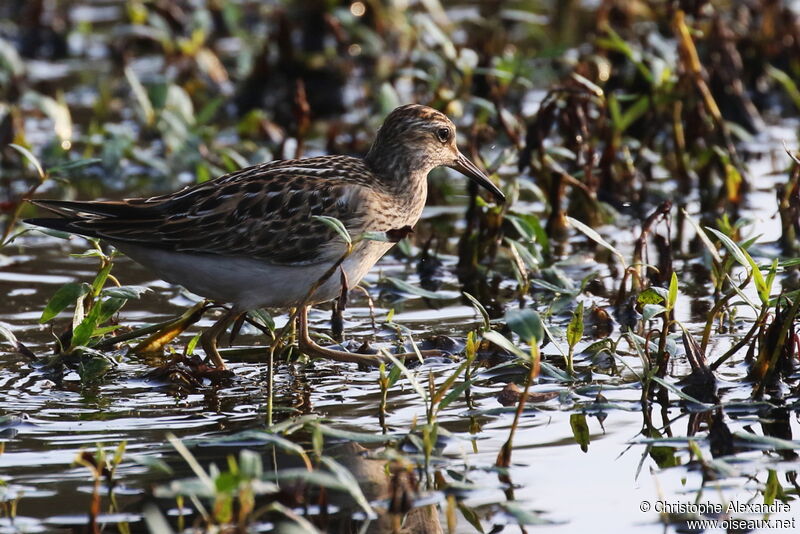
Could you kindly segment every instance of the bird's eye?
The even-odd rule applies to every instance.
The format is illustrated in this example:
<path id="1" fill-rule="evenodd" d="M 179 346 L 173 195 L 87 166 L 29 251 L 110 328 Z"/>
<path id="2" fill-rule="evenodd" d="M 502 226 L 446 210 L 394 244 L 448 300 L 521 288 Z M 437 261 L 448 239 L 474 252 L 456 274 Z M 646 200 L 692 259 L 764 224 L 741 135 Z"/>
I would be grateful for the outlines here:
<path id="1" fill-rule="evenodd" d="M 449 142 L 451 133 L 450 129 L 446 127 L 443 127 L 438 129 L 436 133 L 439 140 L 443 143 Z"/>

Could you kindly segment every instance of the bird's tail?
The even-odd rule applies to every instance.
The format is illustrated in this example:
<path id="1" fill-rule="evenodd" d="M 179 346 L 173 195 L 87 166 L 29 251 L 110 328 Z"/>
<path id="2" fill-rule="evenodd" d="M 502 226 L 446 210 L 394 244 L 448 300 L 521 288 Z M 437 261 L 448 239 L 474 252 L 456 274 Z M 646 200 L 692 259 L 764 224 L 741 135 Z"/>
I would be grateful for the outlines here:
<path id="1" fill-rule="evenodd" d="M 100 237 L 96 229 L 92 228 L 91 224 L 84 224 L 103 219 L 123 219 L 141 214 L 142 209 L 125 202 L 115 201 L 74 201 L 37 199 L 29 201 L 35 205 L 61 216 L 57 218 L 33 218 L 22 221 L 28 224 L 59 231 L 73 233 L 89 237 Z"/>

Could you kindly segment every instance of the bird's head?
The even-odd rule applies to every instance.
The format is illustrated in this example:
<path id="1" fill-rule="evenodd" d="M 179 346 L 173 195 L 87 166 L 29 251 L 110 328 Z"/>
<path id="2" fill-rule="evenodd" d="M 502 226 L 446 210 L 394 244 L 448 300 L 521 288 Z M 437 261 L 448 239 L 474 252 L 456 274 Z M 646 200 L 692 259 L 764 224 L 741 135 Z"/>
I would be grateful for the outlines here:
<path id="1" fill-rule="evenodd" d="M 381 172 L 395 177 L 397 173 L 422 172 L 426 175 L 433 169 L 440 166 L 447 166 L 460 172 L 492 193 L 499 203 L 506 200 L 502 192 L 478 167 L 459 151 L 456 141 L 456 127 L 446 115 L 432 108 L 421 105 L 412 104 L 396 108 L 386 118 L 366 158 L 368 163 Z"/>

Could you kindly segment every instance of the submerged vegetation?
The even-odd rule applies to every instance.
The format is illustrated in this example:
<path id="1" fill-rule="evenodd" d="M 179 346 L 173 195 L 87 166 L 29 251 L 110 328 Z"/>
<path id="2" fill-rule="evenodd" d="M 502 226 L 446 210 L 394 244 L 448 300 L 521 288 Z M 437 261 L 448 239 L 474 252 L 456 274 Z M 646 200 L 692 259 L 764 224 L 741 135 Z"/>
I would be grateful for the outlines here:
<path id="1" fill-rule="evenodd" d="M 748 520 L 747 528 L 792 529 L 800 511 L 797 461 L 800 402 L 800 149 L 800 6 L 788 0 L 547 2 L 543 1 L 289 1 L 33 0 L 20 7 L 0 4 L 0 280 L 5 298 L 0 317 L 0 531 L 303 532 L 533 532 L 538 524 L 572 533 L 604 525 L 628 532 L 701 531 L 693 519 Z M 376 369 L 308 360 L 297 348 L 291 310 L 258 310 L 232 325 L 225 372 L 207 366 L 198 347 L 200 332 L 222 308 L 159 281 L 102 243 L 34 229 L 21 221 L 36 214 L 31 198 L 121 198 L 169 191 L 264 161 L 324 154 L 364 154 L 386 112 L 407 101 L 444 110 L 459 125 L 461 149 L 502 187 L 509 201 L 498 206 L 444 172 L 431 175 L 428 206 L 418 227 L 393 236 L 349 236 L 334 218 L 324 221 L 347 238 L 400 241 L 363 284 L 310 316 L 320 341 L 363 353 L 381 351 L 389 361 Z M 391 353 L 441 349 L 450 357 L 400 362 Z M 658 507 L 654 503 L 724 504 L 724 513 Z"/>

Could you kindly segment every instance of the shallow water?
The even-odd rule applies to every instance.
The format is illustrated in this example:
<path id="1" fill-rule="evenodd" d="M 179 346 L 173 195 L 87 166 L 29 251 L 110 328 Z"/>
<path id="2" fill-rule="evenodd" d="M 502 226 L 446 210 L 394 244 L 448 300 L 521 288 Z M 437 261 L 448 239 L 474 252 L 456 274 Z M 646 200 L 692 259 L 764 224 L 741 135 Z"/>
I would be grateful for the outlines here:
<path id="1" fill-rule="evenodd" d="M 229 363 L 236 376 L 225 388 L 206 388 L 177 397 L 172 387 L 142 378 L 152 367 L 136 357 L 125 357 L 98 386 L 82 387 L 77 372 L 68 373 L 59 387 L 19 356 L 7 355 L 0 364 L 0 375 L 3 453 L 0 457 L 5 502 L 18 498 L 16 523 L 3 519 L 3 532 L 48 530 L 86 523 L 92 484 L 86 468 L 72 465 L 78 451 L 102 443 L 109 447 L 126 440 L 128 453 L 162 458 L 179 467 L 182 462 L 164 436 L 169 431 L 181 438 L 210 440 L 265 425 L 265 351 L 264 357 Z M 658 513 L 639 511 L 640 503 L 670 502 L 758 501 L 758 483 L 765 482 L 767 468 L 785 474 L 797 464 L 754 451 L 731 457 L 730 465 L 740 475 L 702 486 L 702 477 L 694 465 L 660 470 L 638 442 L 642 423 L 639 383 L 595 370 L 594 387 L 584 390 L 556 384 L 544 378 L 533 392 L 558 391 L 558 397 L 528 407 L 521 418 L 509 475 L 514 485 L 514 499 L 550 523 L 547 532 L 620 532 L 664 532 Z M 505 521 L 484 504 L 503 502 L 508 489 L 490 469 L 510 429 L 514 407 L 504 408 L 495 398 L 510 377 L 493 378 L 492 369 L 483 369 L 471 390 L 473 407 L 460 397 L 439 415 L 439 424 L 452 433 L 440 455 L 444 471 L 464 472 L 476 489 L 467 492 L 464 504 L 485 510 L 496 524 Z M 38 314 L 53 291 L 63 282 L 91 280 L 94 266 L 91 259 L 69 258 L 66 253 L 83 251 L 83 240 L 25 237 L 0 276 L 0 292 L 8 296 L 0 318 L 38 356 L 52 350 L 52 333 L 37 323 Z M 326 418 L 333 427 L 380 434 L 378 372 L 361 370 L 349 365 L 315 362 L 307 365 L 281 363 L 276 369 L 276 420 L 286 419 L 280 410 L 291 407 L 294 414 L 312 414 Z M 380 326 L 390 306 L 397 310 L 394 320 L 422 339 L 431 332 L 460 339 L 480 322 L 474 310 L 456 300 L 442 301 L 436 311 L 421 299 L 412 297 L 391 303 L 377 299 L 375 315 Z M 156 279 L 134 263 L 121 258 L 113 273 L 127 284 L 145 285 L 153 289 L 121 310 L 122 323 L 136 325 L 163 321 L 181 312 L 193 297 Z M 117 473 L 120 510 L 129 515 L 108 517 L 108 522 L 128 521 L 135 530 L 141 527 L 140 504 L 148 488 L 169 480 L 127 459 Z M 425 418 L 423 403 L 403 378 L 389 394 L 386 430 L 404 432 Z M 587 452 L 582 452 L 573 435 L 569 415 L 590 408 L 598 391 L 607 399 L 602 426 L 596 416 L 587 416 L 591 440 Z M 739 382 L 744 372 L 739 357 L 720 368 L 722 403 L 747 399 L 750 390 Z M 354 293 L 351 307 L 346 312 L 346 337 L 360 339 L 373 334 L 364 297 Z M 367 278 L 376 296 L 380 273 L 403 277 L 416 284 L 411 263 L 387 256 Z M 687 414 L 674 400 L 666 413 L 675 436 L 686 435 Z M 414 371 L 422 378 L 432 371 L 440 381 L 459 365 L 445 360 L 426 363 Z M 746 407 L 742 415 L 728 422 L 733 432 L 760 426 L 754 407 Z M 222 464 L 231 447 L 214 447 L 199 450 L 200 459 Z M 311 314 L 315 329 L 326 332 L 329 313 L 323 310 Z M 178 346 L 211 321 L 206 318 L 172 343 Z M 678 377 L 688 374 L 687 362 L 678 359 L 670 375 Z M 731 343 L 722 335 L 712 345 L 712 354 L 719 354 Z M 238 345 L 262 344 L 252 332 L 236 341 Z M 552 343 L 544 348 L 545 360 L 559 357 Z M 677 311 L 679 319 L 691 319 L 685 301 Z M 800 430 L 796 416 L 787 421 L 793 436 Z M 675 452 L 684 464 L 688 459 L 686 448 L 678 446 Z M 456 532 L 475 532 L 462 518 Z M 393 332 L 381 328 L 378 340 L 390 340 Z M 791 517 L 800 511 L 795 503 L 790 513 L 773 517 Z M 65 326 L 70 319 L 66 313 L 55 324 Z M 637 369 L 636 356 L 624 358 Z M 285 316 L 276 316 L 276 324 L 285 323 Z M 444 288 L 455 287 L 449 278 Z M 451 273 L 453 260 L 445 262 Z"/>
<path id="2" fill-rule="evenodd" d="M 617 360 L 617 373 L 580 352 L 594 339 L 585 338 L 576 348 L 577 369 L 592 378 L 568 385 L 543 376 L 530 390 L 541 399 L 527 406 L 520 419 L 507 483 L 493 466 L 512 425 L 515 407 L 502 405 L 497 397 L 509 381 L 522 382 L 520 367 L 495 367 L 492 353 L 476 372 L 469 399 L 463 394 L 437 416 L 447 435 L 434 455 L 432 470 L 445 481 L 422 493 L 416 505 L 439 504 L 438 516 L 427 519 L 430 533 L 446 523 L 447 493 L 458 493 L 459 503 L 476 511 L 486 531 L 519 532 L 516 519 L 502 510 L 510 502 L 546 524 L 526 532 L 686 532 L 685 522 L 657 513 L 657 503 L 763 502 L 769 470 L 774 470 L 781 487 L 795 499 L 773 519 L 800 518 L 795 458 L 736 437 L 737 453 L 719 460 L 711 458 L 707 424 L 697 425 L 689 413 L 700 409 L 682 402 L 673 391 L 668 406 L 653 405 L 653 414 L 642 412 L 639 358 L 630 349 Z M 205 468 L 211 461 L 220 466 L 244 447 L 258 452 L 268 470 L 298 466 L 298 458 L 283 456 L 250 436 L 225 443 L 224 438 L 266 426 L 266 347 L 254 329 L 246 327 L 235 346 L 261 347 L 256 356 L 226 356 L 236 377 L 221 386 L 184 389 L 145 377 L 160 361 L 119 353 L 116 364 L 97 385 L 82 385 L 78 371 L 67 372 L 59 382 L 21 355 L 2 352 L 0 369 L 0 533 L 86 530 L 94 482 L 87 468 L 73 463 L 81 450 L 127 443 L 125 457 L 115 474 L 118 509 L 100 517 L 110 531 L 145 531 L 143 504 L 154 501 L 176 526 L 179 514 L 175 499 L 151 497 L 177 479 L 192 476 L 189 466 L 166 439 L 169 432 L 184 440 Z M 453 177 L 452 206 L 428 206 L 414 237 L 419 244 L 444 228 L 440 292 L 452 298 L 433 301 L 399 293 L 381 277 L 390 275 L 420 286 L 415 260 L 397 254 L 386 256 L 366 278 L 375 307 L 372 311 L 362 292 L 353 292 L 345 316 L 345 335 L 355 349 L 365 338 L 391 345 L 398 335 L 385 318 L 394 309 L 393 321 L 422 342 L 434 335 L 447 335 L 461 352 L 468 332 L 478 329 L 483 321 L 468 302 L 459 298 L 455 250 L 458 236 L 464 229 L 463 184 Z M 386 419 L 380 419 L 379 372 L 331 362 L 279 363 L 275 370 L 275 421 L 306 415 L 324 418 L 329 427 L 380 436 L 384 431 L 404 436 L 425 422 L 425 404 L 404 377 L 389 392 Z M 68 257 L 86 250 L 86 242 L 28 234 L 3 250 L 0 259 L 0 321 L 40 358 L 52 353 L 55 335 L 37 320 L 49 298 L 63 283 L 91 281 L 97 268 L 94 259 Z M 742 215 L 751 220 L 746 232 L 762 236 L 757 250 L 762 260 L 775 254 L 780 223 L 775 214 L 775 184 L 784 182 L 786 159 L 779 142 L 796 138 L 797 120 L 787 120 L 755 138 L 747 147 L 755 156 L 749 163 L 754 186 Z M 718 369 L 719 393 L 730 432 L 779 435 L 787 444 L 800 449 L 797 394 L 789 395 L 784 407 L 749 401 L 751 386 L 743 380 L 747 371 L 742 352 Z M 148 286 L 151 291 L 127 304 L 119 316 L 122 324 L 136 327 L 173 319 L 198 299 L 160 280 L 124 257 L 117 259 L 113 272 L 124 284 Z M 30 81 L 64 83 L 78 134 L 90 120 L 99 94 L 84 70 L 87 61 L 35 61 L 28 63 Z M 105 43 L 110 28 L 124 13 L 119 1 L 88 6 L 75 1 L 71 14 L 74 21 L 94 24 L 92 34 L 71 34 L 71 46 L 97 61 L 89 68 L 106 74 L 111 68 Z M 593 271 L 604 286 L 617 287 L 609 253 L 587 245 L 585 237 L 573 234 L 558 266 L 575 285 Z M 697 334 L 714 299 L 705 279 L 695 284 L 690 269 L 700 258 L 680 258 L 677 266 L 682 286 L 675 317 Z M 88 190 L 116 199 L 136 186 L 131 177 L 150 176 L 142 167 L 157 147 L 143 146 L 137 160 L 127 160 L 114 177 L 80 176 Z M 661 433 L 677 438 L 670 448 L 680 465 L 661 469 L 647 450 L 640 432 L 650 416 Z M 624 213 L 615 224 L 598 230 L 629 259 L 638 230 L 636 218 Z M 369 484 L 371 468 L 385 463 L 381 444 L 367 443 L 374 461 L 346 449 L 339 459 Z M 571 307 L 549 320 L 557 339 L 542 348 L 544 360 L 563 370 L 564 333 Z M 707 357 L 709 362 L 726 351 L 749 327 L 747 309 L 741 306 L 735 332 L 712 336 Z M 415 367 L 412 373 L 425 385 L 431 374 L 439 385 L 457 369 L 460 361 L 440 358 Z M 46 119 L 25 116 L 26 141 L 37 146 L 51 141 L 54 126 Z M 331 532 L 348 532 L 364 524 L 356 519 L 349 525 L 354 507 L 343 498 Z M 112 131 L 138 132 L 133 104 L 113 113 Z M 591 440 L 585 453 L 577 443 L 571 423 L 585 413 Z M 215 317 L 209 314 L 170 344 L 178 352 Z M 144 55 L 130 62 L 140 74 L 159 71 L 164 58 Z M 168 190 L 195 180 L 192 173 L 167 174 L 155 187 Z M 671 363 L 669 377 L 685 377 L 690 370 L 677 334 L 678 356 Z M 330 311 L 322 308 L 311 314 L 314 331 L 328 334 Z M 545 93 L 532 89 L 521 106 L 528 117 L 534 113 Z M 516 283 L 510 276 L 499 284 L 506 306 L 513 307 Z M 148 466 L 141 457 L 162 459 L 176 472 L 170 476 Z M 423 455 L 400 438 L 406 459 L 420 467 Z M 557 299 L 545 290 L 537 290 L 535 305 L 543 311 Z M 542 202 L 527 199 L 514 207 L 541 215 Z M 198 519 L 198 513 L 188 499 L 184 503 L 185 527 Z M 458 511 L 455 533 L 477 532 Z M 704 461 L 690 456 L 685 437 L 693 435 Z M 609 308 L 607 298 L 582 294 L 585 304 Z M 332 454 L 348 440 L 327 437 L 324 450 Z M 310 450 L 308 432 L 288 436 Z M 320 140 L 311 140 L 306 154 L 323 153 Z M 278 328 L 287 322 L 286 310 L 277 310 L 274 318 Z M 63 330 L 72 320 L 68 311 L 54 321 Z M 320 514 L 313 504 L 297 510 L 311 518 Z M 454 21 L 476 11 L 471 7 L 452 12 Z M 252 528 L 256 531 L 277 530 L 265 520 Z M 765 532 L 796 532 L 796 528 L 755 528 Z M 362 97 L 357 87 L 347 87 L 350 101 Z M 362 121 L 361 111 L 351 111 L 344 121 Z M 697 198 L 684 199 L 690 214 L 696 211 Z M 56 194 L 50 181 L 37 194 Z M 232 56 L 239 50 L 235 39 L 227 50 Z M 24 191 L 24 183 L 11 182 L 10 189 Z M 760 518 L 764 515 L 737 513 L 737 518 Z M 621 335 L 616 321 L 612 338 Z M 501 147 L 492 146 L 491 161 Z M 236 137 L 222 130 L 219 137 Z M 432 179 L 446 181 L 441 172 Z"/>

